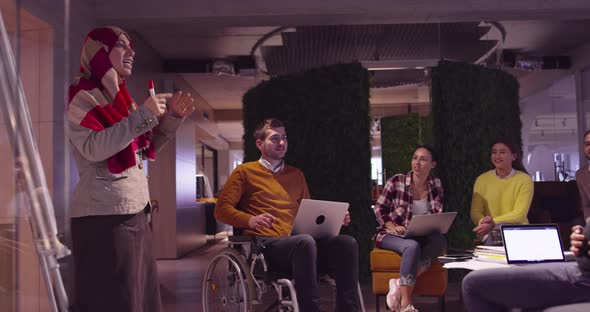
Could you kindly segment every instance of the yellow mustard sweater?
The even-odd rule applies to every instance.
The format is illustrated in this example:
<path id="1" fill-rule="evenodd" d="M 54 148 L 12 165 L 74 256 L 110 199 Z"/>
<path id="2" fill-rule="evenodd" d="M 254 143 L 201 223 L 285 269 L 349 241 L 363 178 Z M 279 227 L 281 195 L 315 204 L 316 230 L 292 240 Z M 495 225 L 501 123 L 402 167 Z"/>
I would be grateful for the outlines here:
<path id="1" fill-rule="evenodd" d="M 214 213 L 215 218 L 234 227 L 243 228 L 246 235 L 270 236 L 269 237 L 290 235 L 295 217 L 301 200 L 310 197 L 305 178 L 302 172 L 297 168 L 287 165 L 280 171 L 275 173 L 266 168 L 257 161 L 252 161 L 238 166 L 232 173 L 225 185 L 217 200 Z M 248 222 L 251 217 L 268 212 L 276 218 L 272 227 L 255 230 L 248 229 Z"/>
<path id="2" fill-rule="evenodd" d="M 477 225 L 484 216 L 492 216 L 496 224 L 528 224 L 527 216 L 533 196 L 534 188 L 531 177 L 521 171 L 517 171 L 513 176 L 504 179 L 498 178 L 495 174 L 493 169 L 479 176 L 474 185 L 471 209 L 471 218 L 473 223 Z"/>

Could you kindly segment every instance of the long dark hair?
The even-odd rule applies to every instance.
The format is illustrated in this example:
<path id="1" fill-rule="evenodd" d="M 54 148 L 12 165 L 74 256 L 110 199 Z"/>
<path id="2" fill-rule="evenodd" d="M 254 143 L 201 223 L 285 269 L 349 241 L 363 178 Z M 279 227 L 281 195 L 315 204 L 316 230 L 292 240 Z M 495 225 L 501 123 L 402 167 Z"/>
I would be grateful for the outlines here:
<path id="1" fill-rule="evenodd" d="M 428 151 L 430 153 L 432 161 L 437 163 L 437 167 L 438 167 L 437 156 L 433 147 L 429 145 L 417 145 L 414 150 L 414 154 L 418 149 L 424 149 Z M 436 166 L 435 168 L 432 168 L 429 174 L 432 177 L 436 177 L 436 175 L 434 173 L 435 169 L 436 171 Z"/>
<path id="2" fill-rule="evenodd" d="M 417 145 L 414 150 L 414 153 L 419 149 L 421 148 L 426 150 L 430 153 L 432 161 L 436 162 L 437 160 L 437 156 L 433 148 L 429 145 Z"/>
<path id="3" fill-rule="evenodd" d="M 510 151 L 512 154 L 516 154 L 516 159 L 512 161 L 512 167 L 517 170 L 521 171 L 527 174 L 528 176 L 528 172 L 525 168 L 522 162 L 522 156 L 520 150 L 516 144 L 509 140 L 505 139 L 497 139 L 490 147 L 490 151 L 491 151 L 494 145 L 497 144 L 503 144 L 508 147 Z"/>

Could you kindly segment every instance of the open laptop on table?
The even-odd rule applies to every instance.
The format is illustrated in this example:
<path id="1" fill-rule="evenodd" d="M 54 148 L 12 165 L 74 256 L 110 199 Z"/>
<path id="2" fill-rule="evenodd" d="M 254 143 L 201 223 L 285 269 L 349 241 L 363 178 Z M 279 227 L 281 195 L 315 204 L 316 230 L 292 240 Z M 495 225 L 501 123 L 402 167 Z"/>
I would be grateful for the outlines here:
<path id="1" fill-rule="evenodd" d="M 559 230 L 556 224 L 531 224 L 527 225 L 501 225 L 501 230 L 506 256 L 507 264 L 525 264 L 534 263 L 561 262 L 565 261 L 565 258 L 561 242 Z"/>
<path id="2" fill-rule="evenodd" d="M 398 235 L 396 236 L 405 237 L 418 237 L 427 235 L 436 232 L 438 232 L 442 234 L 446 234 L 450 227 L 458 212 L 443 212 L 445 213 L 434 214 L 418 215 L 414 215 L 411 220 L 404 234 Z"/>
<path id="3" fill-rule="evenodd" d="M 294 223 L 291 235 L 302 234 L 308 234 L 317 239 L 323 239 L 333 237 L 338 235 L 344 220 L 349 204 L 345 202 L 339 202 L 308 199 L 303 199 L 300 204 Z"/>

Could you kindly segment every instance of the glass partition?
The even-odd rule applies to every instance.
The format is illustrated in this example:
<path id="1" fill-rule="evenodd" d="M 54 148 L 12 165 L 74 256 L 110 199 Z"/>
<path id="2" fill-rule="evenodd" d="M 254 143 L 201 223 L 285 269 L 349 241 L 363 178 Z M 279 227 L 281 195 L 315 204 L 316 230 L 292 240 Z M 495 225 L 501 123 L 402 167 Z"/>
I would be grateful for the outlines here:
<path id="1" fill-rule="evenodd" d="M 574 76 L 570 75 L 555 82 L 547 88 L 541 91 L 522 99 L 521 103 L 523 127 L 522 129 L 523 141 L 524 165 L 535 181 L 567 181 L 575 179 L 575 171 L 579 169 L 578 137 L 579 135 L 576 108 L 576 97 Z"/>
<path id="2" fill-rule="evenodd" d="M 21 311 L 67 311 L 68 305 L 56 259 L 66 255 L 69 251 L 56 240 L 57 226 L 50 193 L 53 189 L 53 156 L 56 125 L 63 128 L 62 118 L 54 116 L 54 86 L 63 86 L 63 82 L 54 80 L 54 29 L 50 24 L 20 7 L 21 1 L 0 1 L 0 11 L 2 18 L 0 29 L 0 102 L 0 171 L 0 287 L 0 310 L 4 312 Z M 57 291 L 57 303 L 54 295 L 49 295 L 49 291 Z M 37 250 L 42 250 L 44 256 L 39 256 Z M 19 88 L 18 79 L 23 83 Z"/>

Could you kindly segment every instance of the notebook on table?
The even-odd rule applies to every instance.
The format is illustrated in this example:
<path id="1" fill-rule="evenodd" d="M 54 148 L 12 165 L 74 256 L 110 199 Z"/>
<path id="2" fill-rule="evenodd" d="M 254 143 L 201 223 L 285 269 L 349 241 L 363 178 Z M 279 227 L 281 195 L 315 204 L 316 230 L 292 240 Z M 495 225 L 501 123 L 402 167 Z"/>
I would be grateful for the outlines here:
<path id="1" fill-rule="evenodd" d="M 326 201 L 322 200 L 303 199 L 300 204 L 294 223 L 291 235 L 304 234 L 308 234 L 317 239 L 331 238 L 339 234 L 342 225 L 349 206 L 349 204 L 345 202 Z"/>
<path id="2" fill-rule="evenodd" d="M 501 230 L 507 264 L 525 264 L 534 263 L 561 262 L 565 261 L 565 258 L 561 242 L 559 230 L 556 224 L 531 224 L 527 225 L 502 225 Z"/>
<path id="3" fill-rule="evenodd" d="M 450 227 L 458 212 L 443 212 L 445 213 L 434 214 L 418 215 L 414 215 L 408 225 L 404 234 L 396 235 L 395 233 L 394 235 L 402 237 L 418 237 L 427 235 L 436 232 L 438 232 L 442 234 L 446 234 Z"/>

